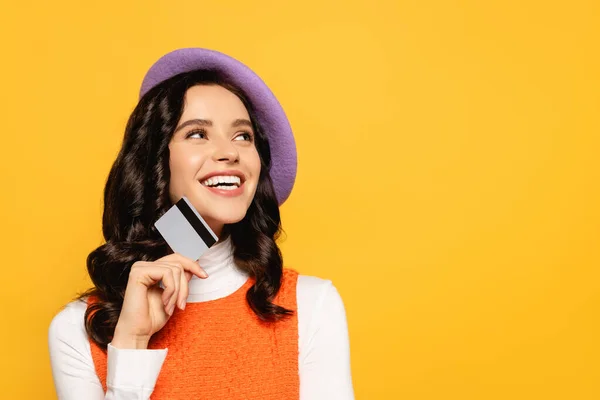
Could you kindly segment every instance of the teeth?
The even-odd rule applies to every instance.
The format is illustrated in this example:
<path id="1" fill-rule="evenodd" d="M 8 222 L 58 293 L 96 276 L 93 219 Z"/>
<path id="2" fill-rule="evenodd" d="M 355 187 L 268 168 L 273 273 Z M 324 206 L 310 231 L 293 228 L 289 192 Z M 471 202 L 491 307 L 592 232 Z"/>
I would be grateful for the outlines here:
<path id="1" fill-rule="evenodd" d="M 220 183 L 232 183 L 236 185 L 238 188 L 241 184 L 241 179 L 237 176 L 214 176 L 200 183 L 204 184 L 202 185 L 211 186 L 215 186 L 219 184 Z M 236 187 L 231 187 L 234 188 Z"/>
<path id="2" fill-rule="evenodd" d="M 237 189 L 237 186 L 223 186 L 218 188 L 221 190 L 233 190 Z"/>

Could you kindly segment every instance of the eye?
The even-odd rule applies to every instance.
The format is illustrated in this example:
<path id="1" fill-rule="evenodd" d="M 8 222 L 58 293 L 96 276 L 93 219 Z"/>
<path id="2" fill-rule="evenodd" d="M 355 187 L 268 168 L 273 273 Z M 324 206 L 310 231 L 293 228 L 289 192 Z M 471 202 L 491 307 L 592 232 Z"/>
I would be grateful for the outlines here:
<path id="1" fill-rule="evenodd" d="M 235 140 L 238 140 L 238 138 L 243 137 L 247 137 L 247 141 L 251 141 L 253 140 L 253 136 L 252 134 L 248 132 L 244 132 L 236 137 Z"/>
<path id="2" fill-rule="evenodd" d="M 195 137 L 193 138 L 198 138 L 199 135 L 202 136 L 206 137 L 206 131 L 200 129 L 196 129 L 189 132 L 188 133 L 186 136 L 186 138 L 192 138 L 194 135 Z M 201 136 L 200 138 L 202 138 Z"/>

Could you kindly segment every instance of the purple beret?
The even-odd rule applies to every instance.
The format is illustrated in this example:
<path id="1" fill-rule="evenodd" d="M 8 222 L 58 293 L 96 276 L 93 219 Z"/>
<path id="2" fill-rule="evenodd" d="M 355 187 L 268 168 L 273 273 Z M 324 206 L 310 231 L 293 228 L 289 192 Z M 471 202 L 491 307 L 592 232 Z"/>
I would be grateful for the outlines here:
<path id="1" fill-rule="evenodd" d="M 271 152 L 271 167 L 270 172 L 279 205 L 283 204 L 290 194 L 294 184 L 297 170 L 297 155 L 294 137 L 289 122 L 283 109 L 274 95 L 261 78 L 248 67 L 239 61 L 225 54 L 212 50 L 200 48 L 183 48 L 168 53 L 155 62 L 145 75 L 140 91 L 140 98 L 153 87 L 163 81 L 181 73 L 196 70 L 214 70 L 218 71 L 234 84 L 243 90 L 248 97 L 255 111 L 258 122 L 265 132 L 268 138 Z"/>

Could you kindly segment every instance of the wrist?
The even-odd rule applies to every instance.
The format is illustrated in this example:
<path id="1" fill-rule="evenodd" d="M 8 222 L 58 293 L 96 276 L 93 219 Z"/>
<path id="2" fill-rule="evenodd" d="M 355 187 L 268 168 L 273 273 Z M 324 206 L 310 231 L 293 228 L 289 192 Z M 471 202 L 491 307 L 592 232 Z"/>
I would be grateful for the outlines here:
<path id="1" fill-rule="evenodd" d="M 111 344 L 112 346 L 119 349 L 147 349 L 150 337 L 144 336 L 131 335 L 123 334 L 116 329 Z"/>

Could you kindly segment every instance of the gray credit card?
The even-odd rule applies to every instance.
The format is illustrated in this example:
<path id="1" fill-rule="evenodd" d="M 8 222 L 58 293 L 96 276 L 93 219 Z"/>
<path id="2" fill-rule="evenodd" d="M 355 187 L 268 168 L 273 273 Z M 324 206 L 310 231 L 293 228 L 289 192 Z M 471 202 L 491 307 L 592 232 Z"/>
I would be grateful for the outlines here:
<path id="1" fill-rule="evenodd" d="M 173 251 L 191 259 L 197 261 L 204 252 L 218 241 L 218 238 L 187 198 L 184 196 L 162 216 L 156 221 L 154 225 Z"/>

